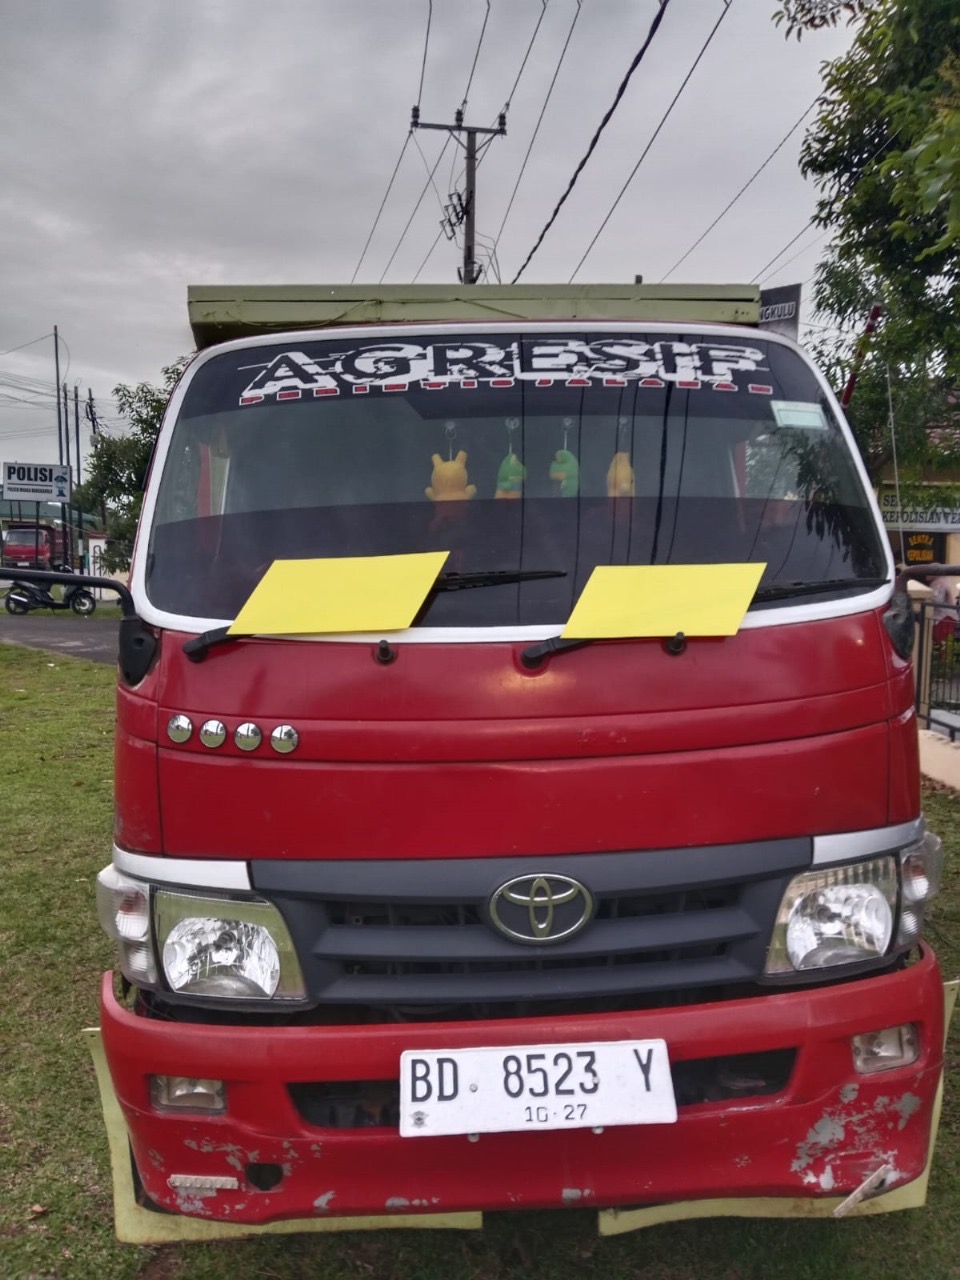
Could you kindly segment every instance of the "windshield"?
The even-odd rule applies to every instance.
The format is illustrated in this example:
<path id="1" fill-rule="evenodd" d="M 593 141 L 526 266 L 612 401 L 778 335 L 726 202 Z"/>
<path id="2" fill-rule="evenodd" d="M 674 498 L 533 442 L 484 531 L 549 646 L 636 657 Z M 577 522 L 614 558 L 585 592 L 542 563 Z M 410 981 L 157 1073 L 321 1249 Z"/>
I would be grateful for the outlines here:
<path id="1" fill-rule="evenodd" d="M 661 333 L 419 334 L 405 330 L 398 334 L 277 343 L 222 352 L 196 369 L 176 422 L 156 501 L 145 576 L 148 597 L 158 609 L 191 617 L 233 619 L 273 560 L 448 550 L 447 572 L 554 570 L 564 575 L 433 595 L 418 620 L 421 627 L 563 624 L 595 565 L 765 562 L 761 586 L 874 578 L 886 571 L 886 557 L 852 457 L 812 371 L 796 351 L 746 332 L 724 337 Z"/>
<path id="2" fill-rule="evenodd" d="M 4 544 L 8 549 L 23 548 L 32 550 L 39 546 L 40 552 L 46 552 L 49 548 L 49 535 L 45 530 L 24 529 L 9 529 L 5 536 Z"/>

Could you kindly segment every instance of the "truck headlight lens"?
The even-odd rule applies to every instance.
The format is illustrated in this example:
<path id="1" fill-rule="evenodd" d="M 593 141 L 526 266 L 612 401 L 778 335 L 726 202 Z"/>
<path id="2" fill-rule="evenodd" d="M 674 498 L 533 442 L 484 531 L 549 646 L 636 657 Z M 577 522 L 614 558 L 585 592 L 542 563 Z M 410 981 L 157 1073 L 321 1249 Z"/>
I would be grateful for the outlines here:
<path id="1" fill-rule="evenodd" d="M 158 980 L 150 931 L 149 886 L 122 874 L 111 864 L 102 870 L 97 877 L 96 895 L 99 921 L 106 934 L 117 944 L 120 968 L 126 978 L 135 985 L 153 985 Z"/>
<path id="2" fill-rule="evenodd" d="M 892 939 L 898 892 L 896 860 L 890 855 L 852 864 L 825 867 L 794 877 L 782 898 L 767 957 L 766 974 L 779 974 L 823 969 L 878 959 L 886 953 Z"/>
<path id="3" fill-rule="evenodd" d="M 154 917 L 158 952 L 162 958 L 163 974 L 172 991 L 198 997 L 252 1000 L 303 1000 L 304 994 L 302 975 L 290 935 L 278 910 L 268 902 L 253 898 L 221 898 L 159 888 L 154 893 Z"/>

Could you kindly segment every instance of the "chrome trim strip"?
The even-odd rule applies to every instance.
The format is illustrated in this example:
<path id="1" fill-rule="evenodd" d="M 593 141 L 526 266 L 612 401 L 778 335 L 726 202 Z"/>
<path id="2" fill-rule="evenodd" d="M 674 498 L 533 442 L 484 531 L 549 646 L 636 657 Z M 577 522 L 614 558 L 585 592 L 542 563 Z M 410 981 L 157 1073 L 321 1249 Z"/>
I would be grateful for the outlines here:
<path id="1" fill-rule="evenodd" d="M 158 883 L 218 890 L 252 890 L 247 862 L 210 859 L 188 859 L 138 854 L 113 846 L 113 862 L 118 870 L 134 877 Z"/>
<path id="2" fill-rule="evenodd" d="M 919 841 L 926 830 L 923 817 L 913 821 L 893 826 L 824 836 L 814 836 L 813 841 L 813 865 L 832 865 L 898 849 Z"/>

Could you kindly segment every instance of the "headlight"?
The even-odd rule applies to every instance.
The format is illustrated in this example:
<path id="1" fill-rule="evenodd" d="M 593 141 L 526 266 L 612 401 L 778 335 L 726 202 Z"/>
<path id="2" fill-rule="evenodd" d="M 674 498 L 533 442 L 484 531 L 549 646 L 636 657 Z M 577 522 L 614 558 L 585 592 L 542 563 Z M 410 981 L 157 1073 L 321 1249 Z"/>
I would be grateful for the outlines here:
<path id="1" fill-rule="evenodd" d="M 882 958 L 891 943 L 898 896 L 897 860 L 891 855 L 847 865 L 830 866 L 793 877 L 781 901 L 767 958 L 766 974 L 780 974 L 823 969 Z"/>
<path id="2" fill-rule="evenodd" d="M 158 887 L 154 894 L 154 919 L 158 952 L 161 957 L 164 976 L 172 991 L 201 997 L 251 1000 L 294 1001 L 304 999 L 303 980 L 293 944 L 283 919 L 275 907 L 262 899 L 210 897 Z"/>
<path id="3" fill-rule="evenodd" d="M 302 975 L 290 934 L 279 911 L 270 903 L 252 896 L 219 896 L 169 888 L 129 877 L 110 865 L 101 872 L 97 881 L 98 915 L 105 931 L 118 945 L 120 968 L 127 979 L 136 986 L 163 989 L 163 978 L 171 991 L 197 998 L 292 1002 L 306 999 Z"/>

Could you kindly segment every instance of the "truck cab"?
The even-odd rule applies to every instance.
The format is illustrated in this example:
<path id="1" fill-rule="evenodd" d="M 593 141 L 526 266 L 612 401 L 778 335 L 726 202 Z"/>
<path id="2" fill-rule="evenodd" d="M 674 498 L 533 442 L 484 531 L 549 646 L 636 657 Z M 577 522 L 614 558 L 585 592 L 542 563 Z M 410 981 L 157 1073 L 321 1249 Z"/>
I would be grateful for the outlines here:
<path id="1" fill-rule="evenodd" d="M 104 975 L 100 1032 L 144 1197 L 166 1211 L 252 1225 L 317 1217 L 573 1206 L 612 1209 L 694 1203 L 828 1213 L 852 1195 L 892 1207 L 922 1201 L 943 1073 L 943 986 L 922 918 L 940 879 L 940 843 L 922 821 L 910 651 L 891 622 L 896 570 L 865 472 L 835 396 L 806 354 L 788 339 L 756 330 L 757 291 L 724 287 L 192 290 L 190 311 L 201 350 L 170 399 L 148 485 L 130 580 L 144 656 L 122 670 L 118 690 L 115 849 L 97 887 L 102 925 L 118 944 L 120 976 Z M 731 628 L 716 623 L 733 567 L 752 581 Z M 392 592 L 413 565 L 430 570 L 399 623 Z M 617 621 L 570 623 L 598 586 Z"/>

